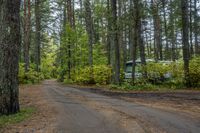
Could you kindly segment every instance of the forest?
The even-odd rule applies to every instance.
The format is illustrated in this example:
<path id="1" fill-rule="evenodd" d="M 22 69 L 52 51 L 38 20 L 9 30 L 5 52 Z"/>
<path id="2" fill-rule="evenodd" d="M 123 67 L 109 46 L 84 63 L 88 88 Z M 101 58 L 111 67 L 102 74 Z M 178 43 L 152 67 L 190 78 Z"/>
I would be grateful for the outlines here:
<path id="1" fill-rule="evenodd" d="M 0 92 L 0 114 L 4 114 L 16 112 L 19 108 L 18 97 L 18 82 L 21 84 L 31 84 L 38 83 L 45 79 L 56 79 L 67 84 L 81 84 L 88 85 L 92 84 L 101 85 L 106 85 L 118 89 L 123 89 L 150 90 L 155 88 L 182 89 L 200 88 L 200 0 L 5 0 L 0 0 Z M 129 73 L 129 78 L 126 77 Z"/>

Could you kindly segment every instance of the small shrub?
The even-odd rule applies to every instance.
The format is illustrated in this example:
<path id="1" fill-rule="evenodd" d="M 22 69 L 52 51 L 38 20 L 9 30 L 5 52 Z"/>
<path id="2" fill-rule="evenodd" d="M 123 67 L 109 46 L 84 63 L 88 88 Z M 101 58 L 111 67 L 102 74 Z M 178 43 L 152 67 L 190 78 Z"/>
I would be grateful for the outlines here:
<path id="1" fill-rule="evenodd" d="M 200 85 L 200 57 L 195 57 L 197 58 L 193 58 L 190 62 L 190 67 L 189 65 L 190 71 L 189 75 L 190 77 L 190 82 L 193 88 L 194 87 L 199 87 Z"/>
<path id="2" fill-rule="evenodd" d="M 111 75 L 112 75 L 111 68 L 105 65 L 97 65 L 99 66 L 94 66 L 93 71 L 94 78 L 94 82 L 97 84 L 109 84 L 110 83 Z"/>
<path id="3" fill-rule="evenodd" d="M 151 62 L 150 64 L 149 62 L 146 66 L 146 68 L 148 75 L 148 80 L 154 82 L 152 83 L 157 83 L 163 81 L 165 76 L 165 74 L 166 74 L 170 72 L 170 68 L 169 66 L 171 65 L 159 63 L 155 63 Z"/>
<path id="4" fill-rule="evenodd" d="M 30 67 L 28 72 L 25 72 L 24 68 L 24 64 L 22 63 L 20 63 L 19 68 L 19 76 L 18 74 L 19 79 L 19 83 L 22 84 L 30 84 L 37 83 L 44 79 L 44 77 L 42 73 L 36 72 L 33 68 L 33 66 Z"/>
<path id="5" fill-rule="evenodd" d="M 124 82 L 123 84 L 119 86 L 120 85 L 110 85 L 110 89 L 116 90 L 127 91 L 154 91 L 158 90 L 158 87 L 154 85 L 148 83 L 144 84 L 135 84 L 134 86 L 127 82 Z"/>
<path id="6" fill-rule="evenodd" d="M 74 81 L 77 83 L 88 84 L 108 84 L 110 83 L 111 75 L 111 68 L 109 66 L 103 65 L 96 65 L 94 66 L 92 67 L 94 68 L 89 67 L 85 67 L 81 69 L 76 73 L 74 77 Z"/>

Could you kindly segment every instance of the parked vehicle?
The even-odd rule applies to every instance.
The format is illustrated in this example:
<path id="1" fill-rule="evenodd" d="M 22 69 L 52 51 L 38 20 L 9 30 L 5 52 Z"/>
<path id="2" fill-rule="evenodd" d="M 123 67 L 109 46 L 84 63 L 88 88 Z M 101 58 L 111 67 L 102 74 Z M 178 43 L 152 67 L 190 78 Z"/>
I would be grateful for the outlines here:
<path id="1" fill-rule="evenodd" d="M 126 79 L 131 79 L 132 77 L 132 71 L 133 61 L 129 61 L 126 63 L 125 78 Z M 135 61 L 136 65 L 135 70 L 135 78 L 141 78 L 142 76 L 141 61 L 140 59 L 139 59 Z M 171 61 L 160 61 L 157 63 L 161 63 L 163 66 L 168 65 L 173 62 Z M 168 79 L 172 77 L 171 73 L 169 72 L 167 72 L 162 78 Z M 154 63 L 156 62 L 152 59 L 147 59 L 146 61 L 147 65 L 149 63 Z M 159 75 L 155 73 L 156 74 L 151 75 L 153 74 L 148 74 L 148 77 L 152 76 L 151 77 L 159 78 Z"/>

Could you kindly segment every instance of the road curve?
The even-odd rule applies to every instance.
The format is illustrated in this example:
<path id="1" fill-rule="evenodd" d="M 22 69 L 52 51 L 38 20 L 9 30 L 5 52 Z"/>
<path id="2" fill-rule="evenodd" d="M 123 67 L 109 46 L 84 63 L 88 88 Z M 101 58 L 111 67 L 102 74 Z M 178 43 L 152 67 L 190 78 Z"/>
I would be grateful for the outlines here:
<path id="1" fill-rule="evenodd" d="M 183 113 L 173 111 L 169 111 L 153 108 L 114 98 L 97 94 L 82 90 L 64 86 L 52 80 L 48 80 L 43 83 L 43 87 L 47 95 L 47 98 L 54 104 L 58 111 L 57 116 L 57 131 L 54 132 L 63 133 L 150 133 L 200 133 L 200 122 L 199 118 L 195 119 Z"/>

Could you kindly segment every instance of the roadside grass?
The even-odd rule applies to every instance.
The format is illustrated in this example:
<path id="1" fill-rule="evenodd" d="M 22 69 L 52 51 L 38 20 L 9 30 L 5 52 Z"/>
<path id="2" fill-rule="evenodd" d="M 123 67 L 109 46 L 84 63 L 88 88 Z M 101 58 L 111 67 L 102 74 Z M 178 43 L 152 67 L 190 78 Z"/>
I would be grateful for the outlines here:
<path id="1" fill-rule="evenodd" d="M 143 81 L 142 82 L 140 81 L 136 82 L 134 86 L 133 84 L 132 86 L 131 81 L 123 81 L 121 85 L 109 84 L 105 85 L 97 84 L 83 84 L 85 83 L 80 84 L 72 82 L 64 82 L 63 85 L 68 85 L 73 87 L 88 88 L 96 88 L 100 89 L 102 88 L 107 90 L 116 91 L 128 92 L 131 91 L 147 91 L 164 92 L 168 92 L 181 91 L 185 91 L 187 90 L 192 91 L 190 90 L 196 91 L 200 91 L 200 87 L 195 87 L 189 88 L 185 86 L 182 82 L 173 80 L 168 80 L 166 81 L 154 83 L 147 82 Z"/>
<path id="2" fill-rule="evenodd" d="M 158 84 L 144 83 L 140 83 L 133 85 L 132 85 L 129 83 L 125 82 L 120 85 L 112 85 L 114 84 L 109 85 L 109 89 L 111 90 L 126 91 L 160 91 L 158 92 L 167 91 L 176 91 L 181 90 L 179 91 L 184 90 L 200 90 L 200 88 L 199 87 L 193 88 L 188 88 L 183 84 L 179 83 L 167 82 Z"/>
<path id="3" fill-rule="evenodd" d="M 20 112 L 16 114 L 8 115 L 8 116 L 6 115 L 0 116 L 0 128 L 1 128 L 8 125 L 13 124 L 15 124 L 23 121 L 31 117 L 32 115 L 36 110 L 36 109 L 32 107 L 28 107 L 26 108 L 22 108 Z"/>

